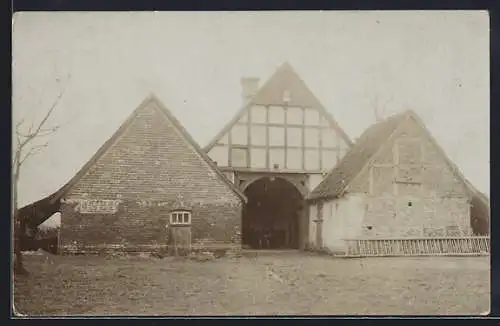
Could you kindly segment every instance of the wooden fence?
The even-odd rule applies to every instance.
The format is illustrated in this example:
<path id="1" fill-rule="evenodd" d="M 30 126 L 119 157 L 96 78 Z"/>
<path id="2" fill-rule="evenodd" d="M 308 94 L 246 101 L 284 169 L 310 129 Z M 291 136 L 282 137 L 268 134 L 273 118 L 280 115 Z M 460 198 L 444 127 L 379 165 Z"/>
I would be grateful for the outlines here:
<path id="1" fill-rule="evenodd" d="M 459 237 L 407 238 L 372 238 L 344 239 L 346 246 L 345 256 L 353 257 L 393 256 L 472 256 L 489 255 L 490 251 L 490 241 L 489 236 L 471 236 L 467 237 Z"/>

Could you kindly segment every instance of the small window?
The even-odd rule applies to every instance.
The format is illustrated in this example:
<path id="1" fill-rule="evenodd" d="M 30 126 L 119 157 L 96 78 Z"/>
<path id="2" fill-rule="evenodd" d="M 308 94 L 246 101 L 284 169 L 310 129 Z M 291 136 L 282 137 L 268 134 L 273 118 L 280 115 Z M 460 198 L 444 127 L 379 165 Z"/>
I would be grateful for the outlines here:
<path id="1" fill-rule="evenodd" d="M 170 213 L 170 224 L 173 225 L 190 225 L 191 223 L 191 213 L 186 211 L 176 211 Z"/>
<path id="2" fill-rule="evenodd" d="M 286 104 L 287 103 L 291 101 L 291 92 L 289 90 L 285 90 L 283 94 L 283 100 Z"/>

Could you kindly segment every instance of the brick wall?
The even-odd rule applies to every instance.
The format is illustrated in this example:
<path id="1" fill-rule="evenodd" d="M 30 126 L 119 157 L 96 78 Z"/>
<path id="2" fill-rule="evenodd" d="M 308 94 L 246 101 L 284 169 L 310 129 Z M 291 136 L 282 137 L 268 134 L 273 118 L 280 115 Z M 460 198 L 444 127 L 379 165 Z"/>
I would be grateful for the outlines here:
<path id="1" fill-rule="evenodd" d="M 219 177 L 184 138 L 160 110 L 159 111 L 153 102 L 139 111 L 135 119 L 117 140 L 70 190 L 65 196 L 61 214 L 61 242 L 64 247 L 76 242 L 89 245 L 127 243 L 137 246 L 161 244 L 165 238 L 165 225 L 168 219 L 168 214 L 172 209 L 184 208 L 192 210 L 192 240 L 208 238 L 225 243 L 231 243 L 240 230 L 242 201 Z M 103 199 L 120 201 L 116 212 L 111 214 L 83 214 L 75 210 L 80 200 Z"/>
<path id="2" fill-rule="evenodd" d="M 403 130 L 396 135 L 396 141 L 388 143 L 383 147 L 374 161 L 374 165 L 364 171 L 350 189 L 350 193 L 364 193 L 366 197 L 365 214 L 363 224 L 363 236 L 420 236 L 424 235 L 445 236 L 447 227 L 456 227 L 466 233 L 470 233 L 470 219 L 468 198 L 465 186 L 460 181 L 428 138 L 411 119 L 399 130 Z M 395 178 L 400 175 L 393 169 L 396 164 L 393 150 L 397 143 L 399 154 L 398 161 L 411 162 L 418 155 L 422 155 L 423 168 L 421 173 L 415 173 L 415 180 L 420 180 L 420 183 L 395 183 Z M 402 149 L 400 140 L 417 140 L 417 142 L 403 142 L 403 144 L 412 144 L 406 149 Z M 402 150 L 408 150 L 406 159 L 402 154 Z"/>
<path id="3" fill-rule="evenodd" d="M 119 206 L 116 214 L 83 214 L 75 210 L 77 203 L 67 203 L 62 205 L 62 216 L 64 220 L 61 226 L 61 246 L 65 247 L 72 246 L 83 249 L 87 247 L 121 245 L 133 251 L 151 247 L 167 245 L 167 230 L 165 226 L 169 223 L 169 211 L 181 207 L 172 203 L 166 206 L 163 202 L 161 207 L 146 207 L 133 201 L 125 200 Z M 181 206 L 192 211 L 191 231 L 193 244 L 204 242 L 208 248 L 213 243 L 222 244 L 228 247 L 240 244 L 234 240 L 234 235 L 240 233 L 241 223 L 241 205 L 233 206 L 229 205 L 197 204 L 192 205 L 186 204 Z"/>

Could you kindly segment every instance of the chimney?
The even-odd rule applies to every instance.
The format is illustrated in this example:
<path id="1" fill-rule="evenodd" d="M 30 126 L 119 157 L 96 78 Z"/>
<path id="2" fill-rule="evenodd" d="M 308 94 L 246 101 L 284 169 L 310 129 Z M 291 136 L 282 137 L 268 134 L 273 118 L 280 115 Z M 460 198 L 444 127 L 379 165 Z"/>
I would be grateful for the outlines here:
<path id="1" fill-rule="evenodd" d="M 243 101 L 246 102 L 254 96 L 255 96 L 258 90 L 259 86 L 259 78 L 255 77 L 243 77 L 241 79 L 242 93 Z"/>

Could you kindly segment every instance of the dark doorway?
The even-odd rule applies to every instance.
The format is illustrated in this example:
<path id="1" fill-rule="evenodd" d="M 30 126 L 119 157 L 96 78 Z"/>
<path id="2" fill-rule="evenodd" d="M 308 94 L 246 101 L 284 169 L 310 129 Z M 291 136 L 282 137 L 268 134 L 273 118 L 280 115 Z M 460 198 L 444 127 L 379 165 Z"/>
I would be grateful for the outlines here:
<path id="1" fill-rule="evenodd" d="M 243 211 L 243 245 L 255 249 L 298 249 L 300 236 L 299 221 L 304 205 L 304 198 L 294 185 L 284 179 L 280 178 L 264 177 L 254 182 L 246 188 L 245 194 L 249 200 Z"/>

